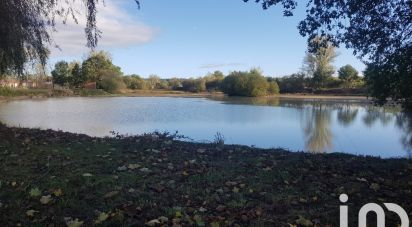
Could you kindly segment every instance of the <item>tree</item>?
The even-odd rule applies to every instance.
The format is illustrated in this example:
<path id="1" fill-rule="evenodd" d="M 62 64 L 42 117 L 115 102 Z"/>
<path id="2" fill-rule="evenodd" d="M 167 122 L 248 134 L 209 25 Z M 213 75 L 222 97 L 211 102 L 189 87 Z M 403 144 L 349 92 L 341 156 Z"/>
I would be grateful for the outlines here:
<path id="1" fill-rule="evenodd" d="M 308 76 L 312 77 L 313 82 L 316 88 L 320 88 L 324 87 L 326 81 L 332 76 L 334 72 L 334 68 L 331 64 L 336 57 L 335 48 L 330 42 L 326 47 L 321 46 L 313 53 L 309 51 L 306 54 L 304 61 L 304 69 L 308 75 Z M 320 45 L 321 42 L 323 42 L 323 38 L 317 37 L 310 42 L 317 43 L 314 45 Z"/>
<path id="2" fill-rule="evenodd" d="M 276 81 L 270 81 L 269 84 L 268 89 L 268 93 L 272 95 L 277 94 L 279 94 L 279 87 Z"/>
<path id="3" fill-rule="evenodd" d="M 160 80 L 161 80 L 159 76 L 155 75 L 150 75 L 148 79 L 147 80 L 149 86 L 151 90 L 158 88 L 159 84 L 160 84 Z"/>
<path id="4" fill-rule="evenodd" d="M 51 72 L 54 84 L 59 84 L 57 85 L 64 86 L 69 81 L 70 73 L 69 67 L 67 62 L 63 61 L 60 61 L 55 64 L 55 69 Z"/>
<path id="5" fill-rule="evenodd" d="M 71 79 L 70 83 L 72 87 L 81 87 L 86 81 L 86 76 L 83 74 L 79 63 L 75 62 L 74 64 L 73 62 L 73 66 L 71 70 Z"/>
<path id="6" fill-rule="evenodd" d="M 285 76 L 277 79 L 277 83 L 278 83 L 280 89 L 280 93 L 293 93 L 304 92 L 307 82 L 307 78 L 305 78 L 305 74 L 301 73 L 295 73 L 289 76 Z"/>
<path id="7" fill-rule="evenodd" d="M 123 79 L 124 83 L 126 84 L 127 88 L 135 90 L 139 89 L 140 90 L 144 89 L 146 88 L 146 84 L 144 80 L 138 75 L 133 74 L 133 75 L 128 76 L 124 76 Z"/>
<path id="8" fill-rule="evenodd" d="M 338 71 L 338 78 L 343 81 L 345 85 L 350 86 L 352 82 L 358 79 L 359 79 L 358 72 L 357 70 L 350 65 L 344 65 L 346 66 L 342 66 Z"/>
<path id="9" fill-rule="evenodd" d="M 0 36 L 0 76 L 7 70 L 11 70 L 22 76 L 25 63 L 32 61 L 38 61 L 44 66 L 48 57 L 48 51 L 47 46 L 51 45 L 54 46 L 53 40 L 51 35 L 60 19 L 64 24 L 68 18 L 73 18 L 77 23 L 78 11 L 83 11 L 74 7 L 74 3 L 78 2 L 85 8 L 87 21 L 85 30 L 87 41 L 87 46 L 91 48 L 96 47 L 100 32 L 97 27 L 96 17 L 98 0 L 79 0 L 67 1 L 45 0 L 3 0 L 0 6 L 0 21 L 1 25 Z"/>
<path id="10" fill-rule="evenodd" d="M 110 70 L 105 70 L 107 71 L 101 71 L 101 78 L 99 82 L 98 83 L 98 87 L 110 93 L 117 93 L 121 91 L 122 89 L 126 88 L 126 86 L 120 74 L 113 74 L 117 72 L 114 72 Z"/>
<path id="11" fill-rule="evenodd" d="M 263 96 L 268 94 L 269 84 L 266 78 L 262 76 L 261 70 L 253 69 L 248 72 L 236 71 L 230 73 L 224 80 L 222 84 L 222 88 L 223 92 L 224 92 L 230 96 L 248 96 L 252 97 Z"/>
<path id="12" fill-rule="evenodd" d="M 82 63 L 82 71 L 83 75 L 86 79 L 90 81 L 97 82 L 101 81 L 103 74 L 106 75 L 111 73 L 113 75 L 122 75 L 120 67 L 116 66 L 112 63 L 112 61 L 111 57 L 109 53 L 102 51 L 98 51 L 100 52 L 92 52 L 90 53 L 88 58 Z"/>

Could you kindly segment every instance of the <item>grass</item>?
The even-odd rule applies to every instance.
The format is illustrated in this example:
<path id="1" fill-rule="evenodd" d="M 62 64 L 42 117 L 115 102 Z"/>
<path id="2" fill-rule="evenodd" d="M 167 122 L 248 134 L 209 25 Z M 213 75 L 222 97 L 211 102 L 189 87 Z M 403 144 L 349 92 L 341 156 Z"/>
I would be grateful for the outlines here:
<path id="1" fill-rule="evenodd" d="M 0 87 L 0 96 L 9 97 L 28 96 L 49 96 L 49 90 L 47 89 L 34 89 L 16 88 Z"/>
<path id="2" fill-rule="evenodd" d="M 355 226 L 357 222 L 357 212 L 362 205 L 371 202 L 392 202 L 400 205 L 408 212 L 412 212 L 412 163 L 406 159 L 384 159 L 338 154 L 315 155 L 297 152 L 293 153 L 278 149 L 267 150 L 233 145 L 193 143 L 178 141 L 173 136 L 158 134 L 148 134 L 134 137 L 96 138 L 81 135 L 48 130 L 12 128 L 0 124 L 0 226 L 43 226 L 51 224 L 58 226 L 81 223 L 85 226 L 98 224 L 105 226 L 133 226 L 154 225 L 158 222 L 166 225 L 221 226 L 290 226 L 302 224 L 302 220 L 317 226 L 337 226 L 339 222 L 339 194 L 344 193 L 349 194 L 350 226 Z M 401 221 L 387 211 L 387 226 L 394 226 Z"/>

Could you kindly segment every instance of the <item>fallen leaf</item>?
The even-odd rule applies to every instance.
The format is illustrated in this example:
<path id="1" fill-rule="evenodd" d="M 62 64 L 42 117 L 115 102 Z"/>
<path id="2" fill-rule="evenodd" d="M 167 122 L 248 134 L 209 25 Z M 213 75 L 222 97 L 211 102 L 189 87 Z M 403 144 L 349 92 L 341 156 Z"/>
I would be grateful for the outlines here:
<path id="1" fill-rule="evenodd" d="M 161 222 L 157 219 L 152 219 L 154 220 L 151 220 L 145 224 L 148 226 L 155 226 L 161 224 Z"/>
<path id="2" fill-rule="evenodd" d="M 58 188 L 60 189 L 57 189 L 53 191 L 53 195 L 57 197 L 61 196 L 63 194 L 62 189 Z"/>
<path id="3" fill-rule="evenodd" d="M 33 217 L 36 212 L 39 212 L 37 211 L 36 211 L 32 209 L 27 211 L 26 210 L 26 215 L 29 217 Z"/>
<path id="4" fill-rule="evenodd" d="M 46 195 L 48 196 L 42 196 L 40 199 L 40 203 L 44 205 L 48 204 L 51 200 L 52 200 L 51 195 Z"/>
<path id="5" fill-rule="evenodd" d="M 379 184 L 375 183 L 372 183 L 370 186 L 370 188 L 374 190 L 374 191 L 378 191 L 380 188 Z"/>
<path id="6" fill-rule="evenodd" d="M 67 217 L 65 218 L 66 224 L 69 227 L 79 227 L 84 223 L 83 221 L 79 221 L 79 219 L 78 218 L 74 219 L 71 218 L 71 217 Z"/>
<path id="7" fill-rule="evenodd" d="M 310 220 L 303 218 L 305 217 L 300 216 L 299 219 L 296 220 L 296 223 L 303 226 L 313 226 L 313 224 Z"/>
<path id="8" fill-rule="evenodd" d="M 99 224 L 105 221 L 109 216 L 107 213 L 103 212 L 101 212 L 98 217 L 98 218 L 95 222 L 95 224 Z"/>
<path id="9" fill-rule="evenodd" d="M 162 223 L 167 223 L 168 222 L 168 218 L 164 216 L 162 216 L 157 219 Z"/>
<path id="10" fill-rule="evenodd" d="M 120 192 L 118 191 L 112 191 L 107 193 L 104 195 L 105 200 L 106 199 L 110 198 L 118 194 Z"/>
<path id="11" fill-rule="evenodd" d="M 35 187 L 37 188 L 34 188 L 30 189 L 29 194 L 31 197 L 39 197 L 41 194 L 41 190 L 40 192 L 39 188 Z"/>
<path id="12" fill-rule="evenodd" d="M 141 166 L 138 164 L 129 164 L 128 166 L 128 170 L 129 169 L 133 170 L 138 168 Z"/>

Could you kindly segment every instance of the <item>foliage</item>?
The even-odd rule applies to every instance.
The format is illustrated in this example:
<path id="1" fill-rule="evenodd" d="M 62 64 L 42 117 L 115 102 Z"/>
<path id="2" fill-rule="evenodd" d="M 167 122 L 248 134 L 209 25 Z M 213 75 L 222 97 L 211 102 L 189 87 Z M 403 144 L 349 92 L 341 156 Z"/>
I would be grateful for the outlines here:
<path id="1" fill-rule="evenodd" d="M 304 69 L 309 77 L 312 77 L 312 82 L 316 88 L 321 88 L 325 86 L 325 82 L 331 77 L 334 72 L 334 68 L 331 64 L 336 57 L 335 48 L 331 43 L 328 43 L 326 47 L 320 47 L 316 49 L 314 53 L 308 51 L 304 60 Z M 319 43 L 324 42 L 322 38 L 317 37 L 310 42 L 312 43 L 316 43 L 317 46 Z"/>
<path id="2" fill-rule="evenodd" d="M 353 82 L 359 79 L 358 72 L 357 70 L 350 65 L 345 65 L 338 70 L 338 76 L 339 78 L 346 86 L 351 87 L 352 83 Z"/>
<path id="3" fill-rule="evenodd" d="M 124 75 L 123 80 L 126 85 L 128 89 L 137 90 L 141 90 L 146 89 L 146 82 L 139 76 L 134 74 L 129 76 L 125 76 Z"/>
<path id="4" fill-rule="evenodd" d="M 71 86 L 77 88 L 82 86 L 86 81 L 86 76 L 83 74 L 79 63 L 75 62 L 71 70 L 71 74 L 70 83 Z"/>
<path id="5" fill-rule="evenodd" d="M 233 96 L 248 96 L 252 97 L 263 96 L 268 93 L 269 84 L 265 77 L 263 77 L 260 71 L 256 69 L 253 69 L 248 72 L 236 71 L 229 74 L 224 80 L 222 86 L 222 90 L 227 94 Z"/>
<path id="6" fill-rule="evenodd" d="M 206 82 L 206 90 L 211 91 L 216 91 L 220 89 L 224 78 L 225 77 L 223 73 L 220 71 L 215 71 L 215 72 L 204 77 L 204 78 Z"/>
<path id="7" fill-rule="evenodd" d="M 161 80 L 159 76 L 155 75 L 150 75 L 148 79 L 147 80 L 147 84 L 148 82 L 149 89 L 155 89 L 159 87 L 160 83 Z"/>
<path id="8" fill-rule="evenodd" d="M 298 27 L 301 35 L 307 36 L 309 41 L 319 36 L 325 37 L 324 42 L 316 43 L 309 42 L 311 53 L 321 46 L 325 47 L 326 43 L 330 42 L 337 46 L 344 43 L 347 48 L 353 48 L 354 54 L 364 59 L 368 66 L 367 72 L 368 76 L 366 81 L 372 96 L 376 98 L 381 105 L 389 98 L 402 102 L 405 108 L 412 110 L 411 95 L 407 88 L 412 86 L 410 71 L 412 67 L 411 55 L 412 47 L 412 10 L 411 1 L 404 0 L 378 1 L 351 0 L 345 1 L 332 0 L 328 1 L 314 1 L 310 0 L 307 5 L 307 14 L 305 19 L 301 21 Z M 289 16 L 298 2 L 294 0 L 257 0 L 262 3 L 264 9 L 281 3 Z"/>
<path id="9" fill-rule="evenodd" d="M 68 83 L 71 73 L 69 69 L 68 63 L 64 61 L 60 61 L 55 64 L 55 69 L 51 72 L 53 80 L 53 83 L 56 84 L 63 86 L 67 83 Z"/>
<path id="10" fill-rule="evenodd" d="M 98 0 L 87 0 L 83 1 L 79 0 L 67 1 L 43 0 L 3 0 L 0 6 L 0 19 L 1 23 L 0 42 L 0 75 L 10 69 L 21 76 L 23 73 L 25 63 L 32 61 L 38 61 L 44 66 L 49 54 L 47 47 L 49 45 L 54 45 L 53 40 L 50 33 L 55 30 L 57 20 L 61 19 L 64 24 L 68 18 L 72 18 L 77 22 L 78 12 L 82 10 L 74 8 L 76 2 L 81 4 L 86 12 L 86 26 L 85 30 L 88 46 L 94 48 L 97 44 L 97 40 L 100 33 L 96 25 L 96 17 Z"/>
<path id="11" fill-rule="evenodd" d="M 279 86 L 280 92 L 281 93 L 297 93 L 304 92 L 306 87 L 307 81 L 304 74 L 302 73 L 296 73 L 289 76 L 285 76 L 277 79 L 277 82 Z"/>
<path id="12" fill-rule="evenodd" d="M 203 78 L 199 78 L 195 79 L 190 78 L 182 81 L 182 88 L 184 91 L 195 92 L 202 92 L 206 91 L 206 83 L 204 79 Z"/>
<path id="13" fill-rule="evenodd" d="M 107 74 L 109 72 L 120 75 L 122 74 L 120 68 L 112 63 L 111 55 L 107 52 L 101 51 L 97 51 L 99 52 L 91 52 L 88 57 L 82 64 L 82 72 L 84 76 L 85 77 L 90 81 L 100 81 L 102 78 L 103 74 Z"/>
<path id="14" fill-rule="evenodd" d="M 108 71 L 100 71 L 99 75 L 100 79 L 98 82 L 98 87 L 109 93 L 115 93 L 119 92 L 126 87 L 125 83 L 123 82 L 122 75 L 115 72 L 111 70 L 106 70 Z"/>
<path id="15" fill-rule="evenodd" d="M 386 63 L 369 63 L 364 73 L 365 79 L 371 95 L 376 98 L 376 101 L 380 104 L 384 104 L 389 96 L 393 100 L 402 104 L 405 109 L 411 111 L 412 109 L 412 59 L 412 48 L 408 48 L 407 50 L 403 50 L 387 59 Z"/>
<path id="16" fill-rule="evenodd" d="M 268 94 L 274 95 L 275 94 L 279 94 L 279 87 L 276 81 L 270 81 L 269 84 L 268 90 Z"/>

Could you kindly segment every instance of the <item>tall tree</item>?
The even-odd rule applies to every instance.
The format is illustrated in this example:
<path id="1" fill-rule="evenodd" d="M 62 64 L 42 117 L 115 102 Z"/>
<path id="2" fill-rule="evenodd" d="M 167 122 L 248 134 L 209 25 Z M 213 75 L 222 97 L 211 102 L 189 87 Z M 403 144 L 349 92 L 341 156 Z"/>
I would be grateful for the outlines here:
<path id="1" fill-rule="evenodd" d="M 326 47 L 321 46 L 313 53 L 309 51 L 307 53 L 304 60 L 304 68 L 307 74 L 311 77 L 316 88 L 324 87 L 325 82 L 332 76 L 334 72 L 334 68 L 332 63 L 336 57 L 335 47 L 330 43 Z M 315 46 L 322 42 L 322 38 L 317 37 L 310 43 L 316 43 Z"/>
<path id="2" fill-rule="evenodd" d="M 85 83 L 87 78 L 86 77 L 82 72 L 81 68 L 79 63 L 75 62 L 71 70 L 71 86 L 76 87 L 76 88 L 81 87 Z"/>
<path id="3" fill-rule="evenodd" d="M 54 70 L 51 72 L 53 80 L 53 83 L 56 84 L 63 86 L 67 83 L 69 82 L 70 72 L 68 63 L 64 61 L 60 61 L 56 63 L 55 66 Z"/>
<path id="4" fill-rule="evenodd" d="M 358 79 L 359 78 L 358 73 L 358 72 L 355 68 L 348 64 L 349 65 L 342 66 L 338 71 L 338 75 L 339 79 L 343 81 L 343 82 L 346 86 L 350 86 L 352 82 Z"/>

